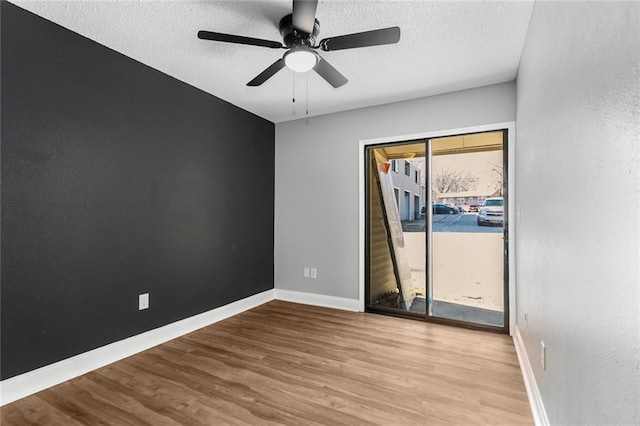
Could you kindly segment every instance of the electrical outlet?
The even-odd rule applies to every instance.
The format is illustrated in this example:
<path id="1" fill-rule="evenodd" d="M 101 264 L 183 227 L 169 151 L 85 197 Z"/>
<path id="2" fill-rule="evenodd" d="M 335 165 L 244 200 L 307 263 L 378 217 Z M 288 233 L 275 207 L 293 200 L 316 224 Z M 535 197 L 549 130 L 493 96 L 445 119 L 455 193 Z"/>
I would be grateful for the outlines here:
<path id="1" fill-rule="evenodd" d="M 516 210 L 516 214 L 517 222 L 521 222 L 521 208 L 518 206 Z"/>
<path id="2" fill-rule="evenodd" d="M 310 271 L 308 267 L 305 267 L 303 271 L 303 275 L 308 278 L 310 275 Z"/>
<path id="3" fill-rule="evenodd" d="M 540 360 L 543 370 L 546 370 L 546 347 L 543 341 L 541 341 L 540 344 Z"/>
<path id="4" fill-rule="evenodd" d="M 149 293 L 139 294 L 139 310 L 144 310 L 149 308 Z"/>
<path id="5" fill-rule="evenodd" d="M 317 268 L 311 268 L 311 278 L 316 279 L 317 279 Z"/>
<path id="6" fill-rule="evenodd" d="M 528 327 L 528 312 L 525 311 L 524 314 L 524 321 L 527 329 Z"/>

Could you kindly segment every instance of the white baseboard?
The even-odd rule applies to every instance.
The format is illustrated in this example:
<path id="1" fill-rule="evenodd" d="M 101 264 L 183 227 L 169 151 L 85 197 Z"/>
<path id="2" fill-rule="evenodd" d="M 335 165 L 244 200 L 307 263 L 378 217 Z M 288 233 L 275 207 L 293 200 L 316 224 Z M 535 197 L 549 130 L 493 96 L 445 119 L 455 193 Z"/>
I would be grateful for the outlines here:
<path id="1" fill-rule="evenodd" d="M 360 311 L 360 303 L 358 299 L 351 299 L 325 295 L 287 290 L 279 289 L 275 289 L 275 299 L 280 300 L 304 304 L 333 308 L 351 311 Z"/>
<path id="2" fill-rule="evenodd" d="M 257 294 L 182 320 L 167 325 L 78 355 L 40 368 L 0 382 L 0 406 L 4 405 L 112 363 L 191 332 L 258 306 L 274 299 L 274 290 L 268 290 Z"/>
<path id="3" fill-rule="evenodd" d="M 111 344 L 83 353 L 0 382 L 0 406 L 2 406 L 79 376 L 158 345 L 258 306 L 274 299 L 352 311 L 360 311 L 358 300 L 286 290 L 272 289 L 223 306 Z"/>
<path id="4" fill-rule="evenodd" d="M 544 406 L 526 350 L 520 331 L 516 324 L 513 340 L 521 370 L 531 409 L 535 426 L 549 426 L 549 421 Z"/>
<path id="5" fill-rule="evenodd" d="M 105 346 L 81 354 L 0 382 L 0 406 L 10 403 L 135 354 L 258 306 L 275 299 L 304 304 L 327 307 L 351 311 L 360 311 L 360 300 L 280 289 L 272 289 L 229 304 Z M 539 426 L 548 426 L 549 422 L 546 413 L 524 345 L 520 331 L 516 325 L 514 337 L 514 344 L 522 372 L 535 424 Z"/>

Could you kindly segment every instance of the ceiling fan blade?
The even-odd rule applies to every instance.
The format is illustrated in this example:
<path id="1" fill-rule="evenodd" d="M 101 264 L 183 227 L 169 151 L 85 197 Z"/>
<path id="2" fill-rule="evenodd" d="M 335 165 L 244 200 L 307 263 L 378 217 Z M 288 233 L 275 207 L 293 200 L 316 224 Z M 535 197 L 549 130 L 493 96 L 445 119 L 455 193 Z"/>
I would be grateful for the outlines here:
<path id="1" fill-rule="evenodd" d="M 247 83 L 247 86 L 259 86 L 269 79 L 279 71 L 285 66 L 284 59 L 280 58 L 257 76 L 254 79 Z"/>
<path id="2" fill-rule="evenodd" d="M 320 48 L 325 51 L 331 51 L 372 46 L 391 44 L 397 43 L 400 39 L 400 27 L 391 27 L 387 28 L 351 34 L 323 39 L 320 43 Z"/>
<path id="3" fill-rule="evenodd" d="M 324 79 L 331 85 L 335 88 L 341 87 L 349 81 L 345 77 L 325 60 L 321 57 L 319 61 L 314 68 L 314 71 L 318 74 Z"/>
<path id="4" fill-rule="evenodd" d="M 293 4 L 292 23 L 294 28 L 300 31 L 302 31 L 308 34 L 312 34 L 314 27 L 317 6 L 318 0 L 293 0 Z"/>
<path id="5" fill-rule="evenodd" d="M 228 34 L 206 31 L 198 31 L 198 38 L 200 39 L 209 40 L 232 43 L 265 47 L 274 48 L 281 48 L 284 46 L 279 42 L 266 40 L 254 38 Z"/>

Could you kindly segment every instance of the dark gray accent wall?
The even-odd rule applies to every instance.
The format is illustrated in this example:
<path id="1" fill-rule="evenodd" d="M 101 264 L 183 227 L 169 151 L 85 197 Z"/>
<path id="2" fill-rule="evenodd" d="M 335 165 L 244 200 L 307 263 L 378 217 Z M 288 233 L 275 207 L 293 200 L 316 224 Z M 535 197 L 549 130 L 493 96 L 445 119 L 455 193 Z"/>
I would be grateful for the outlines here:
<path id="1" fill-rule="evenodd" d="M 5 379 L 116 341 L 117 341 L 273 288 L 274 124 L 223 101 L 6 2 L 1 2 L 1 250 L 1 379 Z M 138 312 L 138 293 L 150 292 L 150 309 Z"/>

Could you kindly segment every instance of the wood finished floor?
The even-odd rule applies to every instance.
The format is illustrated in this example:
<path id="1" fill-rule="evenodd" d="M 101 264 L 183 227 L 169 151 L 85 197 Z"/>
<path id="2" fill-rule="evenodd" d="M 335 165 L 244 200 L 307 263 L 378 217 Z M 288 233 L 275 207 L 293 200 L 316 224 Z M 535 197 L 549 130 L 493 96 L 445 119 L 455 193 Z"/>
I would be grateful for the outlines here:
<path id="1" fill-rule="evenodd" d="M 305 424 L 340 425 L 377 424 L 384 425 L 495 424 L 516 425 L 533 423 L 512 340 L 508 336 L 370 314 L 355 313 L 278 301 L 273 301 L 256 308 L 5 406 L 1 410 L 1 425 L 134 425 Z"/>

